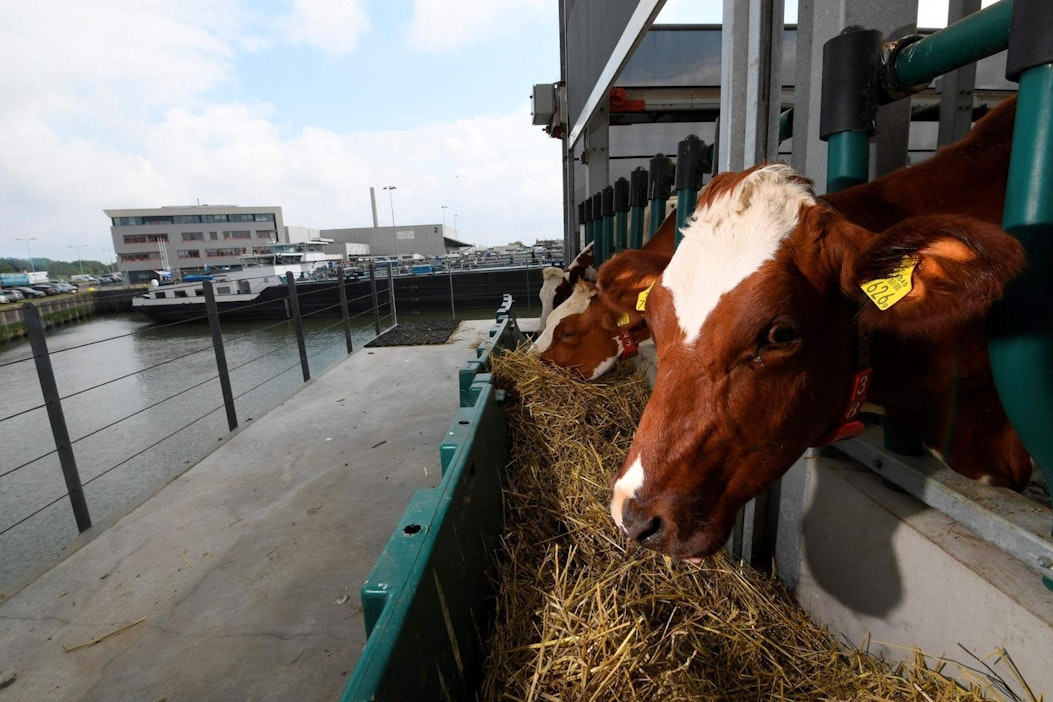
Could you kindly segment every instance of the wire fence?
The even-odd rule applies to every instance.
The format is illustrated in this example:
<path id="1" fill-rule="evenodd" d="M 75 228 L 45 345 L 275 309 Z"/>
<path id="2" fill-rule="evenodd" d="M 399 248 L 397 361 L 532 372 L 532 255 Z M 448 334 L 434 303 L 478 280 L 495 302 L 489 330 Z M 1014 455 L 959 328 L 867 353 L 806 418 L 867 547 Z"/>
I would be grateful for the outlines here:
<path id="1" fill-rule="evenodd" d="M 150 324 L 138 319 L 117 322 L 118 333 L 97 337 L 74 333 L 56 334 L 57 348 L 49 349 L 44 330 L 50 310 L 29 303 L 22 308 L 31 354 L 18 347 L 0 359 L 0 384 L 6 389 L 0 407 L 0 560 L 0 592 L 57 557 L 76 533 L 102 521 L 112 521 L 209 452 L 233 426 L 222 424 L 224 408 L 229 419 L 240 411 L 247 419 L 280 401 L 303 383 L 292 371 L 302 368 L 304 378 L 334 363 L 394 323 L 395 312 L 390 282 L 344 280 L 340 270 L 334 280 L 296 281 L 289 277 L 280 303 L 267 299 L 226 306 L 203 300 L 178 321 Z M 247 322 L 254 310 L 274 312 L 275 319 Z M 221 385 L 232 387 L 229 397 L 218 390 Z M 299 298 L 301 313 L 288 300 Z M 204 280 L 200 289 L 211 289 L 213 282 Z"/>

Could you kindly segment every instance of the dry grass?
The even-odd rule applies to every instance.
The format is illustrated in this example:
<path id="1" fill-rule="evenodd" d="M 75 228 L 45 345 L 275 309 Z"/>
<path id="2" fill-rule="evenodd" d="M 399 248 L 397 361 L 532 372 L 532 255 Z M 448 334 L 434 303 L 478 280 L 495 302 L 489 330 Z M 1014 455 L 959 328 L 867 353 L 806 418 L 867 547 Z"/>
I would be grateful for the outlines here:
<path id="1" fill-rule="evenodd" d="M 815 626 L 778 580 L 720 555 L 697 567 L 627 545 L 608 514 L 609 477 L 623 461 L 649 389 L 626 363 L 603 384 L 584 384 L 560 369 L 548 368 L 524 352 L 495 356 L 493 373 L 508 392 L 512 458 L 497 618 L 482 696 L 486 700 L 842 700 L 959 700 L 1006 699 L 987 675 L 974 674 L 969 689 L 945 676 L 949 666 L 916 652 L 914 665 L 890 666 L 867 653 L 840 645 L 825 629 Z M 1013 672 L 1012 662 L 999 650 L 1000 663 Z"/>

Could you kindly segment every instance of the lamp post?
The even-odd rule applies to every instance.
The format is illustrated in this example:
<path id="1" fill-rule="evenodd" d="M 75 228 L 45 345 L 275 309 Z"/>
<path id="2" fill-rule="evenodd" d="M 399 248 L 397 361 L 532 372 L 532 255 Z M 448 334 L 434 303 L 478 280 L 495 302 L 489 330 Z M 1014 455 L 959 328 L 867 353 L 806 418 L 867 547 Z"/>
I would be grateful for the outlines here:
<path id="1" fill-rule="evenodd" d="M 80 274 L 83 275 L 84 273 L 83 264 L 83 260 L 80 255 L 80 249 L 85 247 L 85 245 L 67 245 L 67 248 L 76 249 L 77 259 L 79 264 Z"/>
<path id="2" fill-rule="evenodd" d="M 111 249 L 104 249 L 99 250 L 105 254 L 109 254 L 106 259 L 110 270 L 111 275 L 115 273 L 115 265 L 116 261 L 109 258 L 113 256 L 115 260 L 115 252 Z"/>
<path id="3" fill-rule="evenodd" d="M 385 186 L 381 189 L 388 191 L 389 195 L 389 202 L 393 231 L 395 242 L 396 265 L 399 263 L 400 256 L 398 240 L 398 233 L 395 229 L 395 219 L 394 215 L 392 191 L 396 190 L 397 186 Z"/>
<path id="4" fill-rule="evenodd" d="M 22 241 L 26 242 L 28 257 L 29 255 L 29 264 L 31 271 L 29 272 L 35 273 L 35 266 L 32 255 L 30 247 L 30 242 L 39 238 L 37 237 L 29 237 L 27 238 L 16 238 L 16 240 Z"/>

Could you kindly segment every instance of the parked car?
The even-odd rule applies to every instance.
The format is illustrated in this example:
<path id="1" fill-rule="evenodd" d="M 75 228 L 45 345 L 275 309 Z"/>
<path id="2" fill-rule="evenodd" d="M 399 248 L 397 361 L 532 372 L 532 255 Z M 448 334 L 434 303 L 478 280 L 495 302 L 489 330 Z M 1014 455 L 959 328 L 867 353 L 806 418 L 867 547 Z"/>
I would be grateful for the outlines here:
<path id="1" fill-rule="evenodd" d="M 12 301 L 20 301 L 25 299 L 25 295 L 21 291 L 16 288 L 10 288 L 6 289 L 0 289 L 0 293 L 7 297 Z"/>
<path id="2" fill-rule="evenodd" d="M 62 293 L 55 287 L 50 284 L 40 283 L 29 286 L 32 288 L 39 291 L 44 292 L 46 296 L 58 295 Z"/>
<path id="3" fill-rule="evenodd" d="M 0 293 L 0 304 L 7 304 L 13 302 L 13 300 L 2 293 Z"/>
<path id="4" fill-rule="evenodd" d="M 42 297 L 46 296 L 45 292 L 26 286 L 18 286 L 18 290 L 22 292 L 26 299 L 30 299 Z"/>
<path id="5" fill-rule="evenodd" d="M 61 292 L 64 293 L 74 293 L 78 290 L 77 286 L 71 284 L 64 281 L 52 281 L 50 284 Z"/>

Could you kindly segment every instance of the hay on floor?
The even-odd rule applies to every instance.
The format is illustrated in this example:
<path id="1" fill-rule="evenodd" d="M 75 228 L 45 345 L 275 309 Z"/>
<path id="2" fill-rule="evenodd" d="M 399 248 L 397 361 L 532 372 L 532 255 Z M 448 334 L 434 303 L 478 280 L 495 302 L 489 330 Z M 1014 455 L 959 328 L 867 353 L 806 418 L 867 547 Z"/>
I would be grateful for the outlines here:
<path id="1" fill-rule="evenodd" d="M 977 673 L 954 666 L 954 674 L 971 681 L 966 687 L 948 677 L 950 664 L 915 653 L 914 664 L 892 666 L 862 651 L 841 645 L 826 630 L 814 624 L 777 579 L 718 554 L 697 567 L 628 544 L 608 515 L 609 477 L 622 464 L 650 388 L 626 363 L 602 383 L 584 383 L 563 370 L 542 365 L 535 356 L 520 351 L 495 356 L 493 369 L 499 385 L 507 389 L 512 462 L 507 493 L 507 527 L 501 559 L 496 631 L 490 643 L 482 698 L 488 700 L 699 700 L 780 699 L 803 700 L 959 700 L 1004 699 L 991 678 L 995 664 L 1012 676 L 1016 669 L 1002 650 L 976 665 Z"/>

